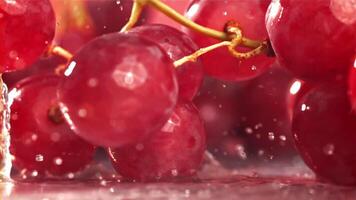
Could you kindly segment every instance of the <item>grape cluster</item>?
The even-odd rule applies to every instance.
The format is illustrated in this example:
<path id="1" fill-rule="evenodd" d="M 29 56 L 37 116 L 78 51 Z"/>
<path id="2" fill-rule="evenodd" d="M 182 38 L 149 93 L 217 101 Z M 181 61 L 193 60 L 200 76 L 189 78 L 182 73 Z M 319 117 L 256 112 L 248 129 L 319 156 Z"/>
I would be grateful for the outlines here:
<path id="1" fill-rule="evenodd" d="M 226 44 L 232 45 L 241 34 L 241 40 L 232 52 L 231 46 L 217 48 L 200 56 L 201 48 L 217 44 L 220 40 L 208 36 L 191 26 L 179 29 L 163 24 L 146 24 L 152 11 L 144 10 L 138 26 L 119 32 L 131 15 L 132 1 L 82 1 L 78 3 L 77 17 L 69 8 L 73 5 L 54 0 L 24 0 L 6 1 L 0 0 L 0 70 L 6 83 L 10 86 L 11 120 L 11 150 L 15 170 L 23 174 L 27 172 L 36 177 L 62 177 L 83 171 L 92 162 L 96 149 L 105 148 L 115 169 L 125 180 L 142 181 L 172 180 L 195 176 L 202 166 L 206 150 L 225 158 L 219 161 L 233 160 L 245 160 L 247 156 L 269 158 L 296 155 L 295 149 L 320 179 L 348 185 L 356 185 L 356 153 L 353 148 L 356 138 L 356 116 L 354 111 L 356 104 L 356 2 L 352 0 L 224 0 L 194 0 L 185 11 L 186 24 L 195 23 L 225 35 Z M 74 52 L 73 57 L 53 55 L 56 43 Z M 261 45 L 264 49 L 250 54 L 252 43 Z M 61 25 L 61 21 L 57 18 L 64 16 L 72 20 Z"/>

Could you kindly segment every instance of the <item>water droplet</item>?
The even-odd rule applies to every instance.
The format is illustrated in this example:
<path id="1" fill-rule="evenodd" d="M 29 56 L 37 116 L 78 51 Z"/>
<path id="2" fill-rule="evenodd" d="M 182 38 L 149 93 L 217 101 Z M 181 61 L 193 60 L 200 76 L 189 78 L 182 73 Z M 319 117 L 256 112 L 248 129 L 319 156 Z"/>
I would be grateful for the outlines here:
<path id="1" fill-rule="evenodd" d="M 186 198 L 190 197 L 190 191 L 191 190 L 187 189 L 185 191 L 185 197 L 188 197 Z"/>
<path id="2" fill-rule="evenodd" d="M 268 139 L 272 141 L 275 139 L 274 133 L 272 132 L 268 132 Z"/>
<path id="3" fill-rule="evenodd" d="M 256 130 L 263 127 L 263 124 L 261 123 L 259 123 L 255 125 L 254 128 Z"/>
<path id="4" fill-rule="evenodd" d="M 34 177 L 38 176 L 38 171 L 34 170 L 33 172 L 32 170 L 31 176 Z"/>
<path id="5" fill-rule="evenodd" d="M 33 140 L 31 141 L 36 141 L 38 137 L 37 134 L 32 134 L 31 139 Z"/>
<path id="6" fill-rule="evenodd" d="M 265 150 L 259 150 L 258 153 L 259 156 L 263 156 L 265 152 L 263 151 Z"/>
<path id="7" fill-rule="evenodd" d="M 177 169 L 173 169 L 172 171 L 171 169 L 171 174 L 174 176 L 178 176 L 178 172 Z"/>
<path id="8" fill-rule="evenodd" d="M 87 110 L 83 108 L 82 108 L 78 110 L 78 116 L 82 118 L 85 118 L 87 115 Z"/>
<path id="9" fill-rule="evenodd" d="M 100 183 L 100 185 L 105 186 L 107 185 L 107 182 L 104 180 L 103 179 Z"/>
<path id="10" fill-rule="evenodd" d="M 301 111 L 305 111 L 310 109 L 310 107 L 305 104 L 302 104 L 301 107 Z"/>
<path id="11" fill-rule="evenodd" d="M 62 165 L 63 161 L 61 158 L 58 157 L 54 159 L 54 163 L 57 165 Z"/>
<path id="12" fill-rule="evenodd" d="M 38 153 L 35 157 L 35 160 L 38 162 L 43 162 L 44 158 L 43 155 L 39 154 Z"/>
<path id="13" fill-rule="evenodd" d="M 67 176 L 69 179 L 73 179 L 75 177 L 74 173 L 68 173 Z"/>
<path id="14" fill-rule="evenodd" d="M 243 145 L 239 144 L 240 145 L 236 145 L 236 151 L 237 151 L 240 158 L 244 160 L 248 159 L 247 158 L 247 155 L 245 151 L 245 149 Z"/>
<path id="15" fill-rule="evenodd" d="M 95 78 L 91 78 L 87 81 L 89 82 L 87 83 L 89 87 L 93 88 L 97 86 L 98 84 L 98 80 Z"/>
<path id="16" fill-rule="evenodd" d="M 247 127 L 246 129 L 245 127 L 245 132 L 248 134 L 252 134 L 253 133 L 253 129 L 249 127 Z"/>
<path id="17" fill-rule="evenodd" d="M 326 155 L 333 155 L 334 154 L 335 146 L 332 144 L 328 144 L 324 146 L 323 150 Z"/>
<path id="18" fill-rule="evenodd" d="M 279 137 L 281 141 L 286 141 L 286 136 L 284 135 L 280 135 Z"/>

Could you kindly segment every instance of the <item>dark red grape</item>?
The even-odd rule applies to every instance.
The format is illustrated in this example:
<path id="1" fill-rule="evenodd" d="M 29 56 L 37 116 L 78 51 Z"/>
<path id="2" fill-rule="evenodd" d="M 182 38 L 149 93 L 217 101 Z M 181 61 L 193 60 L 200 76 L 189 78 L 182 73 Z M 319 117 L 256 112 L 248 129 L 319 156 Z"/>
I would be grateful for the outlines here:
<path id="1" fill-rule="evenodd" d="M 286 155 L 290 155 L 294 149 L 292 143 L 291 122 L 288 113 L 287 96 L 290 84 L 294 78 L 286 71 L 278 66 L 273 66 L 268 72 L 253 80 L 251 80 L 241 93 L 239 98 L 242 128 L 247 138 L 249 144 L 251 144 L 258 154 L 268 158 Z"/>
<path id="2" fill-rule="evenodd" d="M 246 0 L 242 1 L 232 0 L 227 0 L 223 1 L 219 0 L 194 0 L 186 14 L 186 16 L 201 25 L 221 31 L 223 31 L 226 24 L 229 20 L 234 20 L 239 24 L 242 29 L 244 36 L 258 40 L 263 40 L 267 38 L 267 32 L 265 26 L 265 14 L 270 0 Z M 241 60 L 234 57 L 228 52 L 227 48 L 219 48 L 201 57 L 206 73 L 216 78 L 227 80 L 243 80 L 250 79 L 257 76 L 267 70 L 270 65 L 274 62 L 274 58 L 270 58 L 265 55 L 259 55 L 249 59 Z M 188 34 L 196 42 L 199 47 L 205 47 L 220 42 L 197 33 L 192 30 L 186 30 Z M 245 50 L 247 49 L 239 48 L 241 50 Z"/>
<path id="3" fill-rule="evenodd" d="M 50 2 L 47 0 L 35 0 L 37 1 L 26 0 L 8 1 L 0 0 L 0 73 L 26 68 L 25 67 L 30 65 L 44 52 L 46 48 L 51 42 L 54 36 L 55 28 L 55 17 Z"/>
<path id="4" fill-rule="evenodd" d="M 66 121 L 77 134 L 94 144 L 110 147 L 117 147 L 137 143 L 162 127 L 173 111 L 177 98 L 178 90 L 176 76 L 172 62 L 164 51 L 156 44 L 143 38 L 127 34 L 113 33 L 99 37 L 90 42 L 77 52 L 70 63 L 58 91 L 61 103 L 61 109 L 65 114 Z"/>
<path id="5" fill-rule="evenodd" d="M 281 65 L 289 69 L 294 75 L 305 80 L 323 80 L 328 79 L 336 80 L 344 78 L 348 71 L 348 67 L 351 60 L 355 53 L 356 41 L 355 32 L 356 34 L 355 6 L 347 5 L 347 2 L 351 3 L 351 0 L 343 0 L 345 9 L 340 9 L 341 0 L 317 0 L 313 1 L 303 0 L 279 0 L 271 2 L 266 18 L 267 29 L 273 47 Z M 344 16 L 350 9 L 354 11 L 348 15 Z"/>
<path id="6" fill-rule="evenodd" d="M 356 140 L 355 129 L 356 131 L 356 117 L 350 105 L 347 94 L 346 86 L 333 83 L 326 83 L 317 86 L 309 91 L 300 99 L 294 112 L 292 127 L 296 145 L 300 154 L 308 166 L 319 176 L 330 181 L 340 184 L 356 184 L 356 152 L 354 151 Z"/>
<path id="7" fill-rule="evenodd" d="M 21 80 L 31 76 L 42 74 L 54 74 L 56 68 L 60 65 L 65 65 L 67 61 L 64 59 L 60 57 L 56 56 L 52 56 L 47 58 L 42 57 L 40 58 L 34 63 L 30 66 L 23 70 L 16 71 L 3 74 L 2 78 L 8 87 L 9 88 L 11 88 L 15 86 L 15 84 Z"/>
<path id="8" fill-rule="evenodd" d="M 118 32 L 126 23 L 130 17 L 132 5 L 133 0 L 86 0 L 85 2 L 87 6 L 91 18 L 94 24 L 94 26 L 97 35 L 100 35 L 114 32 Z M 142 14 L 145 15 L 145 12 Z M 140 20 L 139 23 L 140 25 Z"/>
<path id="9" fill-rule="evenodd" d="M 131 34 L 135 34 L 141 37 L 144 37 L 156 43 L 161 46 L 172 60 L 175 61 L 193 53 L 199 49 L 194 42 L 185 34 L 177 30 L 166 25 L 152 24 L 154 25 L 145 25 L 136 27 L 129 31 Z M 179 95 L 180 97 L 188 100 L 192 100 L 196 94 L 199 89 L 204 75 L 202 66 L 199 60 L 195 62 L 188 62 L 180 66 L 176 69 L 177 73 L 178 82 L 179 88 Z"/>
<path id="10" fill-rule="evenodd" d="M 249 154 L 249 145 L 247 140 L 241 133 L 241 107 L 240 100 L 241 92 L 243 91 L 246 84 L 245 82 L 225 82 L 210 78 L 207 77 L 204 82 L 194 101 L 198 108 L 199 108 L 200 114 L 203 120 L 207 135 L 207 146 L 210 153 L 222 164 L 226 167 L 232 167 L 236 168 L 236 165 L 245 164 L 241 161 L 246 160 Z"/>
<path id="11" fill-rule="evenodd" d="M 202 164 L 205 150 L 205 137 L 204 127 L 197 110 L 193 104 L 189 102 L 179 102 L 172 115 L 163 127 L 149 139 L 140 143 L 134 145 L 117 148 L 111 148 L 109 151 L 115 169 L 125 178 L 133 180 L 147 181 L 166 180 L 185 177 L 189 177 L 195 174 Z"/>
<path id="12" fill-rule="evenodd" d="M 59 109 L 56 94 L 56 89 L 60 79 L 59 77 L 51 75 L 35 76 L 24 80 L 17 84 L 15 88 L 10 92 L 11 110 L 11 144 L 10 149 L 11 153 L 14 157 L 13 163 L 18 170 L 26 170 L 35 175 L 44 175 L 48 174 L 55 175 L 63 175 L 75 172 L 84 168 L 87 164 L 91 162 L 95 148 L 73 133 L 64 121 Z"/>

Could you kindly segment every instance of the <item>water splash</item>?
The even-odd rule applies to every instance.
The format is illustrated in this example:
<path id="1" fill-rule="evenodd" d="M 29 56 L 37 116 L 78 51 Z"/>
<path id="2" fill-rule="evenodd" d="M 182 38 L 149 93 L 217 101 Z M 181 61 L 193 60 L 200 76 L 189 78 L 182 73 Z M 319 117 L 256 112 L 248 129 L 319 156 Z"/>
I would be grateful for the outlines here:
<path id="1" fill-rule="evenodd" d="M 9 121 L 10 119 L 10 108 L 8 102 L 8 91 L 6 85 L 5 85 L 0 76 L 0 87 L 1 91 L 0 104 L 0 116 L 1 124 L 0 147 L 0 182 L 8 180 L 10 180 L 11 160 L 11 156 L 9 151 L 10 143 L 10 133 L 9 135 L 10 125 Z"/>

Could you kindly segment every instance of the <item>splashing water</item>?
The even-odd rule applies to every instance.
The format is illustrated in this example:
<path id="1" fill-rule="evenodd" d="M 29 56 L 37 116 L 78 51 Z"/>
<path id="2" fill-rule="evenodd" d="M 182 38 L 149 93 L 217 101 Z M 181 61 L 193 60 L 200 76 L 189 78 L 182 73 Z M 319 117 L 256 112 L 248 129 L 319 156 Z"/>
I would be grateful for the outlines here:
<path id="1" fill-rule="evenodd" d="M 9 136 L 10 125 L 9 121 L 10 115 L 10 109 L 8 103 L 7 87 L 5 85 L 0 76 L 0 86 L 1 90 L 0 105 L 0 116 L 1 124 L 0 145 L 0 182 L 11 179 L 10 178 L 11 162 L 11 156 L 9 151 L 10 141 L 10 134 Z"/>

